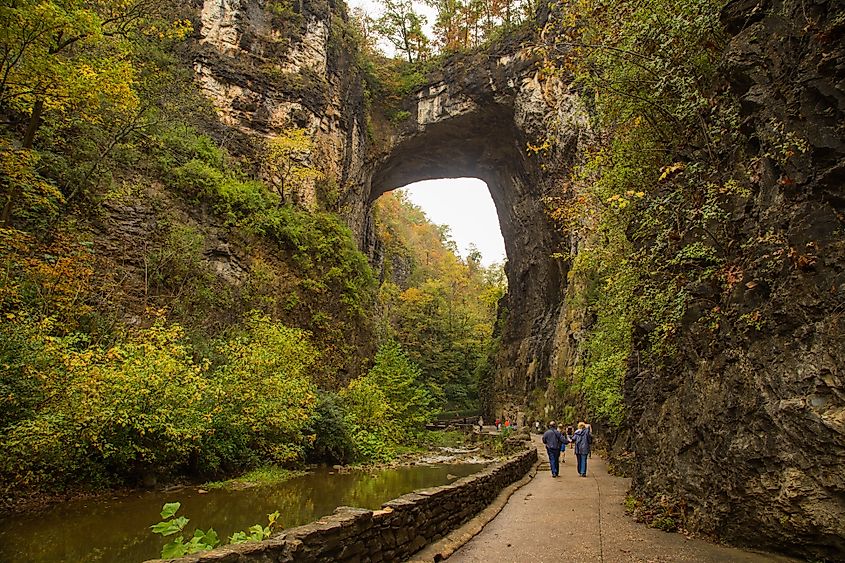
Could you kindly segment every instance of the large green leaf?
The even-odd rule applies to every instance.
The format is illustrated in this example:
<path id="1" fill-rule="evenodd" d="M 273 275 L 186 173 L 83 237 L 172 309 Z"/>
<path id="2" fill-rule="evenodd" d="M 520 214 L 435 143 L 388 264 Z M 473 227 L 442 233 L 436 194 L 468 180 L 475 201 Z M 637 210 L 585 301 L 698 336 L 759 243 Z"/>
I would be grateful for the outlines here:
<path id="1" fill-rule="evenodd" d="M 182 531 L 189 521 L 185 516 L 179 516 L 181 517 L 171 520 L 161 522 L 150 527 L 153 532 L 166 536 Z"/>
<path id="2" fill-rule="evenodd" d="M 161 557 L 165 559 L 182 557 L 188 553 L 188 547 L 183 542 L 183 538 L 180 536 L 174 541 L 167 544 L 162 548 Z"/>
<path id="3" fill-rule="evenodd" d="M 163 521 L 165 522 L 160 522 L 150 527 L 153 533 L 160 534 L 164 536 L 170 535 L 174 533 L 179 531 L 178 526 L 172 521 Z"/>
<path id="4" fill-rule="evenodd" d="M 229 541 L 232 544 L 239 544 L 248 541 L 248 538 L 245 532 L 239 531 L 234 533 L 230 536 Z"/>
<path id="5" fill-rule="evenodd" d="M 166 519 L 174 516 L 181 506 L 181 502 L 165 503 L 160 514 L 162 519 Z"/>
<path id="6" fill-rule="evenodd" d="M 214 529 L 211 528 L 207 531 L 197 529 L 194 534 L 194 538 L 198 538 L 200 542 L 206 545 L 208 549 L 211 549 L 218 545 L 220 541 L 218 535 Z"/>

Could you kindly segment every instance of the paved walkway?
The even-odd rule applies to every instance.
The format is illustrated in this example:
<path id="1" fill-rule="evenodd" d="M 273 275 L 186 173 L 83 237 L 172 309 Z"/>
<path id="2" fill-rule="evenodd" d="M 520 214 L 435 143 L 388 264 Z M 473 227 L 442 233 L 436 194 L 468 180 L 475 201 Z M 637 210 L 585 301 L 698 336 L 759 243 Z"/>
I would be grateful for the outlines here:
<path id="1" fill-rule="evenodd" d="M 573 452 L 568 450 L 558 478 L 552 479 L 548 467 L 548 459 L 539 437 L 535 437 L 542 462 L 535 478 L 513 494 L 504 508 L 483 530 L 448 559 L 449 563 L 490 563 L 629 562 L 735 562 L 748 563 L 797 561 L 792 559 L 719 546 L 701 540 L 689 539 L 680 534 L 663 532 L 636 523 L 624 513 L 623 503 L 629 486 L 629 480 L 608 475 L 604 461 L 595 455 L 588 462 L 588 478 L 578 477 Z"/>

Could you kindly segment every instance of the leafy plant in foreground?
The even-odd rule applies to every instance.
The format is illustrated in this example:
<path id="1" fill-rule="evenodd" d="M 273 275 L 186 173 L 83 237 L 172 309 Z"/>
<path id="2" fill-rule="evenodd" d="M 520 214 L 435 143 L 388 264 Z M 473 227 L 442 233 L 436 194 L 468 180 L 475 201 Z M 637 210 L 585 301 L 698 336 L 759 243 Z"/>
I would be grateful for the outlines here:
<path id="1" fill-rule="evenodd" d="M 194 536 L 186 543 L 181 534 L 170 542 L 164 545 L 161 552 L 161 558 L 167 558 L 180 557 L 189 554 L 212 549 L 220 543 L 217 534 L 212 527 L 205 531 L 198 529 L 194 532 Z M 181 506 L 179 502 L 164 504 L 161 513 L 162 521 L 150 527 L 153 532 L 166 537 L 182 532 L 190 520 L 183 516 L 175 516 Z"/>
<path id="2" fill-rule="evenodd" d="M 209 528 L 206 532 L 200 529 L 195 530 L 193 537 L 186 543 L 184 538 L 181 534 L 172 541 L 164 545 L 161 552 L 161 558 L 172 558 L 212 549 L 220 544 L 219 537 L 213 528 Z M 164 504 L 161 513 L 162 521 L 149 527 L 153 532 L 166 537 L 182 532 L 190 520 L 184 516 L 175 516 L 182 504 L 178 502 Z M 274 527 L 277 523 L 280 512 L 276 511 L 268 515 L 268 526 L 257 524 L 250 526 L 248 531 L 237 531 L 229 537 L 230 544 L 238 544 L 253 541 L 261 541 L 270 537 Z"/>
<path id="3" fill-rule="evenodd" d="M 276 523 L 280 514 L 278 510 L 268 515 L 268 525 L 263 527 L 259 524 L 252 525 L 248 530 L 248 533 L 243 531 L 235 532 L 229 539 L 232 544 L 244 543 L 250 541 L 261 541 L 270 537 L 272 530 Z"/>

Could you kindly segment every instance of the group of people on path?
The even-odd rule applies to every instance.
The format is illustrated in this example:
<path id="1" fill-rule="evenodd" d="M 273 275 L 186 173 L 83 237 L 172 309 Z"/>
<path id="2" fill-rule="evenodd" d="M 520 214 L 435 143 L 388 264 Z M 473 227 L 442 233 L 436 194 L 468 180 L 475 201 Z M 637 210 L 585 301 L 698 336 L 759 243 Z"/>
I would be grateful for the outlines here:
<path id="1" fill-rule="evenodd" d="M 573 432 L 572 427 L 568 427 L 565 433 L 558 430 L 556 421 L 549 421 L 548 428 L 541 439 L 546 447 L 549 459 L 552 477 L 559 477 L 561 452 L 565 455 L 566 445 L 574 444 L 578 472 L 581 477 L 587 477 L 587 458 L 589 457 L 592 440 L 591 426 L 582 421 L 577 424 L 578 429 Z"/>
<path id="2" fill-rule="evenodd" d="M 504 420 L 497 418 L 495 421 L 496 430 L 500 432 L 503 428 L 505 429 L 509 429 L 513 431 L 517 431 L 517 424 L 515 418 L 512 422 L 510 418 L 505 418 Z"/>
<path id="3" fill-rule="evenodd" d="M 497 431 L 501 431 L 503 429 L 509 429 L 513 431 L 517 431 L 517 424 L 515 419 L 512 423 L 511 418 L 505 418 L 503 422 L 501 418 L 495 418 L 495 426 Z M 484 421 L 483 417 L 479 417 L 477 424 L 479 429 L 479 433 L 483 433 L 484 429 Z"/>

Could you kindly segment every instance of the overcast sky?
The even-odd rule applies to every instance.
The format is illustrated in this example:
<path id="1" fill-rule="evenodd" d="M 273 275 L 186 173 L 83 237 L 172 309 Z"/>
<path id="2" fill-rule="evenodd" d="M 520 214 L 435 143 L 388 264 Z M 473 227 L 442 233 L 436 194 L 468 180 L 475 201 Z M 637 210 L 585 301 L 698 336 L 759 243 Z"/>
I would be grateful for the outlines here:
<path id="1" fill-rule="evenodd" d="M 505 258 L 505 249 L 494 204 L 485 182 L 475 178 L 457 178 L 418 182 L 402 188 L 408 195 L 410 200 L 423 209 L 430 220 L 437 224 L 449 226 L 452 238 L 457 244 L 461 256 L 466 257 L 469 245 L 474 243 L 482 255 L 482 262 L 486 267 L 495 262 L 502 262 Z"/>

